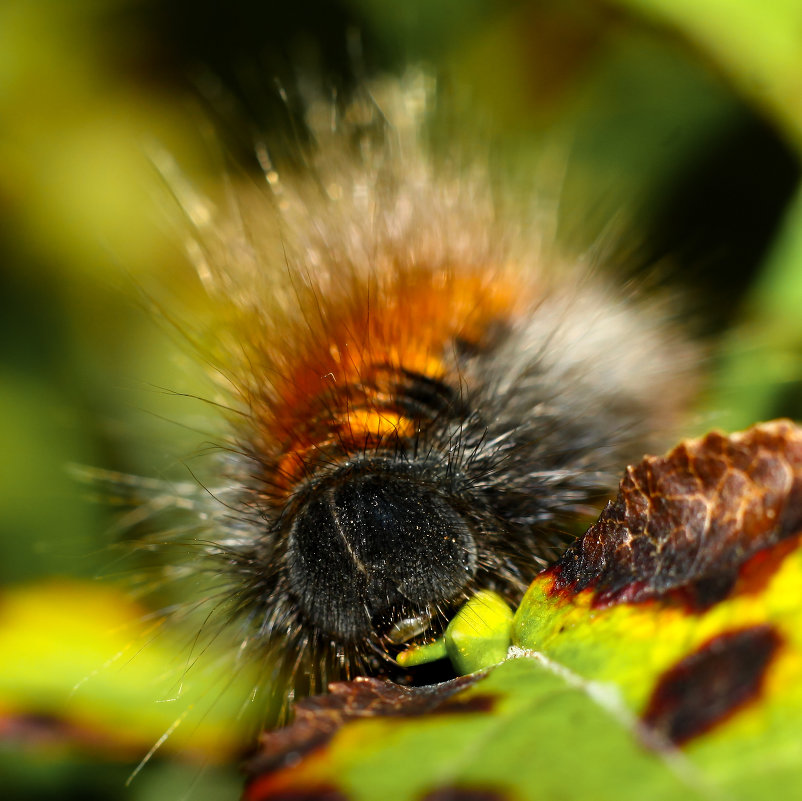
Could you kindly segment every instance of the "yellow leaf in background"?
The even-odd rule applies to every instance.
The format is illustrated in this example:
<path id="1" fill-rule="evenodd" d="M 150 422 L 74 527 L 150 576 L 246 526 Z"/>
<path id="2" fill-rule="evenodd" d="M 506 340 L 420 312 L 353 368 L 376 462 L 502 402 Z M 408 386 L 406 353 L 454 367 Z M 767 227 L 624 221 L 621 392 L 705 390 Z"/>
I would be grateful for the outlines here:
<path id="1" fill-rule="evenodd" d="M 0 596 L 0 714 L 7 719 L 42 715 L 68 725 L 77 740 L 84 739 L 98 749 L 140 758 L 170 729 L 162 748 L 192 753 L 205 759 L 224 760 L 243 749 L 253 736 L 257 710 L 244 701 L 255 677 L 247 670 L 232 672 L 230 654 L 214 654 L 213 646 L 201 654 L 192 651 L 192 637 L 160 636 L 166 623 L 130 601 L 121 591 L 87 583 L 66 580 L 45 582 L 7 589 Z"/>

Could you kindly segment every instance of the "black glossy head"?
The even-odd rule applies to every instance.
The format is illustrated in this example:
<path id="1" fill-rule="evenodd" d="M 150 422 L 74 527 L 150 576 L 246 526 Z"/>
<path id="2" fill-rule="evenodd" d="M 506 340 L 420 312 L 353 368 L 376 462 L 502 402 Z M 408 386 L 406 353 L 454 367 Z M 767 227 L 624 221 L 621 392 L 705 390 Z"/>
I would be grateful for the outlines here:
<path id="1" fill-rule="evenodd" d="M 289 537 L 287 560 L 290 588 L 306 618 L 324 633 L 346 642 L 364 638 L 372 633 L 377 616 L 389 620 L 402 614 L 455 598 L 475 574 L 477 559 L 475 541 L 464 519 L 432 488 L 408 474 L 370 466 L 357 472 L 347 467 L 327 477 L 311 491 L 295 514 Z"/>

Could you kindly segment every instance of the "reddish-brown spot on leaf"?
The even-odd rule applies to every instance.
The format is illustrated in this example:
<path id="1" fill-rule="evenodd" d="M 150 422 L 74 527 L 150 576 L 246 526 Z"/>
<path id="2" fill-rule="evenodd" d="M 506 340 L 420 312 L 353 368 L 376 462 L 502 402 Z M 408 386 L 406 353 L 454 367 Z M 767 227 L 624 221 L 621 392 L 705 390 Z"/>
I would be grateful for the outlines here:
<path id="1" fill-rule="evenodd" d="M 327 786 L 319 786 L 295 790 L 289 789 L 276 790 L 272 791 L 265 786 L 263 793 L 259 794 L 259 788 L 254 785 L 247 792 L 245 798 L 249 801 L 349 801 L 348 797 L 338 790 Z"/>
<path id="2" fill-rule="evenodd" d="M 655 688 L 642 718 L 646 725 L 674 743 L 680 745 L 707 731 L 758 697 L 767 668 L 782 642 L 779 634 L 769 625 L 761 625 L 726 633 L 716 637 L 666 671 Z"/>
<path id="3" fill-rule="evenodd" d="M 489 694 L 475 694 L 467 698 L 458 697 L 447 700 L 431 711 L 429 714 L 453 714 L 488 713 L 492 711 L 496 701 L 496 696 Z"/>
<path id="4" fill-rule="evenodd" d="M 595 588 L 594 605 L 601 606 L 624 602 L 639 602 L 672 594 L 696 610 L 703 610 L 723 599 L 732 589 L 742 565 L 756 553 L 802 532 L 802 430 L 789 421 L 774 421 L 728 437 L 714 432 L 698 440 L 685 441 L 664 457 L 649 457 L 627 470 L 615 502 L 608 505 L 595 525 L 551 568 L 554 592 L 577 592 L 590 587 Z"/>
<path id="5" fill-rule="evenodd" d="M 139 745 L 134 741 L 126 740 L 123 734 L 117 740 L 107 731 L 93 728 L 89 725 L 67 720 L 48 714 L 0 714 L 0 748 L 7 745 L 30 747 L 41 751 L 70 747 L 78 747 L 90 753 L 101 754 L 106 758 L 123 760 L 135 758 L 139 752 Z"/>
<path id="6" fill-rule="evenodd" d="M 506 801 L 509 797 L 507 794 L 494 789 L 471 788 L 454 786 L 447 786 L 438 788 L 427 793 L 421 798 L 421 801 Z"/>
<path id="7" fill-rule="evenodd" d="M 475 674 L 436 685 L 416 688 L 408 688 L 386 681 L 369 678 L 358 678 L 350 682 L 341 682 L 330 685 L 329 694 L 311 697 L 298 702 L 295 708 L 295 719 L 291 725 L 278 730 L 265 732 L 261 735 L 257 753 L 246 765 L 246 772 L 252 780 L 244 798 L 253 801 L 269 798 L 273 801 L 274 795 L 265 795 L 265 783 L 260 781 L 280 770 L 296 763 L 310 752 L 325 746 L 341 726 L 350 720 L 383 716 L 415 716 L 431 713 L 462 713 L 478 711 L 471 698 L 461 702 L 451 698 L 475 682 L 482 674 Z M 487 708 L 489 696 L 481 696 L 480 707 Z"/>
<path id="8" fill-rule="evenodd" d="M 763 592 L 775 574 L 780 568 L 787 557 L 802 545 L 802 537 L 798 536 L 784 540 L 776 545 L 758 552 L 745 562 L 739 571 L 738 580 L 733 590 L 733 595 L 758 595 Z"/>

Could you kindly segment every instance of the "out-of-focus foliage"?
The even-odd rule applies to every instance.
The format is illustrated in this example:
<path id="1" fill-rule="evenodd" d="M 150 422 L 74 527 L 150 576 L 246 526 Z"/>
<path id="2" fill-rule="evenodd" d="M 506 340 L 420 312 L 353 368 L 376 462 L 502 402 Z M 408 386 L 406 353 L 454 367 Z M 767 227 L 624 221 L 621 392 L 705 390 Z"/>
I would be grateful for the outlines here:
<path id="1" fill-rule="evenodd" d="M 3 613 L 0 628 L 0 651 L 5 655 L 0 680 L 0 707 L 5 718 L 57 712 L 63 726 L 73 729 L 72 737 L 79 743 L 81 734 L 95 748 L 131 758 L 148 750 L 168 728 L 178 723 L 166 744 L 167 750 L 187 750 L 217 761 L 235 756 L 256 724 L 241 710 L 242 698 L 230 698 L 230 659 L 208 648 L 196 671 L 191 668 L 200 656 L 191 646 L 198 632 L 185 633 L 190 647 L 186 654 L 176 647 L 175 637 L 160 636 L 165 624 L 164 618 L 147 614 L 147 609 L 132 603 L 122 591 L 74 581 L 57 580 L 7 590 L 0 598 Z M 254 682 L 256 671 L 248 664 L 247 682 Z"/>
<path id="2" fill-rule="evenodd" d="M 247 101 L 255 119 L 269 129 L 277 104 L 272 75 L 310 61 L 334 75 L 361 71 L 353 40 L 361 39 L 367 71 L 425 60 L 469 123 L 433 133 L 436 139 L 477 136 L 502 143 L 492 151 L 500 172 L 532 173 L 532 184 L 544 189 L 543 218 L 563 248 L 609 255 L 628 276 L 652 264 L 651 282 L 681 288 L 692 327 L 711 336 L 707 397 L 689 428 L 737 427 L 778 415 L 802 417 L 802 234 L 802 204 L 795 198 L 802 111 L 799 90 L 800 3 L 648 0 L 558 0 L 382 3 L 371 0 L 290 4 L 74 0 L 7 0 L 0 7 L 0 249 L 0 324 L 3 345 L 0 366 L 0 576 L 27 605 L 17 618 L 42 631 L 26 632 L 10 621 L 1 634 L 17 657 L 36 642 L 36 666 L 15 676 L 0 664 L 0 706 L 69 720 L 71 705 L 102 691 L 104 662 L 116 650 L 101 621 L 67 637 L 50 578 L 112 574 L 120 570 L 107 545 L 113 514 L 83 497 L 64 467 L 72 461 L 145 475 L 185 479 L 205 462 L 200 453 L 210 437 L 206 406 L 183 395 L 211 396 L 201 368 L 174 335 L 142 308 L 140 288 L 180 297 L 185 315 L 199 302 L 170 220 L 164 188 L 149 158 L 155 144 L 175 154 L 184 170 L 201 185 L 219 180 L 220 165 L 186 87 L 196 83 L 221 108 L 227 93 L 210 91 L 218 79 Z M 50 744 L 20 735 L 2 739 L 0 758 L 13 798 L 116 798 L 146 746 L 126 763 L 109 761 L 109 748 Z M 238 773 L 199 772 L 196 752 L 181 762 L 157 756 L 126 791 L 142 798 L 222 798 L 237 795 Z M 132 657 L 130 702 L 116 689 L 112 697 L 140 723 L 158 716 L 163 693 L 148 694 L 152 670 L 134 666 L 162 654 L 166 673 L 187 656 L 184 637 L 171 653 L 146 645 Z M 37 707 L 29 701 L 44 676 L 49 681 Z"/>
<path id="3" fill-rule="evenodd" d="M 802 323 L 798 312 L 802 297 L 802 202 L 798 194 L 784 214 L 775 241 L 745 301 L 737 325 L 726 337 L 720 350 L 721 366 L 716 375 L 711 409 L 720 413 L 721 424 L 732 429 L 777 415 L 800 416 L 800 367 L 802 363 Z M 623 0 L 621 4 L 648 16 L 658 24 L 670 26 L 719 66 L 724 76 L 772 122 L 798 153 L 802 148 L 802 55 L 799 36 L 802 29 L 802 5 L 796 0 L 782 0 L 764 5 L 747 1 L 706 0 L 702 3 L 668 0 Z"/>
<path id="4" fill-rule="evenodd" d="M 743 94 L 768 114 L 798 148 L 802 147 L 802 104 L 800 100 L 800 75 L 802 71 L 802 53 L 799 46 L 800 30 L 802 26 L 802 5 L 795 0 L 781 0 L 763 5 L 745 0 L 710 0 L 700 3 L 689 0 L 619 0 L 621 6 L 628 7 L 661 25 L 673 26 L 678 33 L 719 65 L 725 75 Z"/>

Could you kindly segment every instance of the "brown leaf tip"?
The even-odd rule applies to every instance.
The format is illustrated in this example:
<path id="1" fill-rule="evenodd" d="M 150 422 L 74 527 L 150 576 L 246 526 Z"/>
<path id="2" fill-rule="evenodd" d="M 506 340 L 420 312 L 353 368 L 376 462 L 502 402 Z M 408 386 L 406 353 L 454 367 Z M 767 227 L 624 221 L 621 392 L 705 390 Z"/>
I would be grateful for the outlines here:
<path id="1" fill-rule="evenodd" d="M 714 638 L 666 671 L 657 684 L 642 716 L 642 723 L 676 745 L 684 744 L 693 738 L 712 729 L 744 706 L 758 698 L 766 672 L 782 641 L 780 635 L 767 624 L 725 633 Z"/>
<path id="2" fill-rule="evenodd" d="M 628 467 L 615 502 L 609 503 L 594 526 L 568 550 L 552 569 L 554 592 L 577 592 L 590 587 L 595 588 L 594 605 L 601 606 L 623 602 L 640 602 L 674 593 L 695 610 L 703 610 L 725 598 L 732 588 L 741 566 L 754 554 L 802 531 L 802 429 L 790 421 L 780 420 L 754 426 L 744 432 L 727 436 L 715 431 L 699 439 L 685 441 L 663 457 L 645 457 L 638 465 Z"/>

